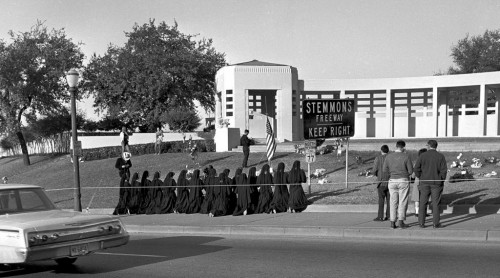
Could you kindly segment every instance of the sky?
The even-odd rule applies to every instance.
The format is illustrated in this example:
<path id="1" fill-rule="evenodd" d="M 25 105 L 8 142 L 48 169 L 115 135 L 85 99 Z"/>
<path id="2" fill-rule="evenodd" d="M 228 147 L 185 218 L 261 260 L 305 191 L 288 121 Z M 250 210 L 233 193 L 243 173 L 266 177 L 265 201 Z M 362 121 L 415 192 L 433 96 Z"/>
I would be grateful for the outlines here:
<path id="1" fill-rule="evenodd" d="M 454 64 L 451 58 L 451 47 L 468 34 L 472 36 L 481 35 L 487 30 L 500 29 L 500 0 L 442 0 L 438 1 L 370 0 L 245 0 L 80 0 L 0 0 L 0 38 L 9 42 L 8 30 L 27 31 L 39 20 L 44 21 L 47 27 L 58 29 L 64 28 L 68 37 L 83 43 L 82 50 L 89 59 L 94 54 L 103 55 L 110 43 L 121 46 L 126 42 L 125 32 L 131 31 L 135 23 L 142 25 L 152 19 L 172 25 L 176 21 L 184 34 L 199 34 L 199 38 L 211 38 L 216 51 L 225 53 L 227 63 L 232 64 L 253 60 L 290 65 L 298 69 L 299 79 L 342 79 L 428 76 L 445 71 Z M 90 111 L 91 101 L 80 103 L 82 109 Z M 92 118 L 92 112 L 87 112 L 87 117 Z"/>

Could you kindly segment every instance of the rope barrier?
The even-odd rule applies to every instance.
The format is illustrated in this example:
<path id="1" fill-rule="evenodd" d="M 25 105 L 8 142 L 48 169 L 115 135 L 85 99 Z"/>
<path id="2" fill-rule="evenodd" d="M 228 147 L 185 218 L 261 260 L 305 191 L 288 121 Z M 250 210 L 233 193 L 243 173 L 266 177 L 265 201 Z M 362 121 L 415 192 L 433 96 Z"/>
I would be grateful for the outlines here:
<path id="1" fill-rule="evenodd" d="M 258 186 L 256 187 L 265 186 L 269 186 L 282 185 L 280 184 L 255 184 L 225 185 L 218 184 L 214 185 L 201 185 L 171 186 L 129 186 L 125 187 L 115 186 L 106 186 L 102 187 L 98 186 L 90 187 L 80 187 L 80 189 L 134 189 L 149 189 L 168 188 L 173 189 L 177 188 L 208 187 L 228 187 L 226 186 L 235 187 L 239 187 Z M 461 179 L 453 180 L 457 182 L 462 181 L 471 181 L 494 180 L 500 180 L 500 178 L 486 178 L 484 179 Z M 345 185 L 345 182 L 333 182 L 331 183 L 311 183 L 311 185 Z M 374 184 L 380 181 L 365 181 L 363 182 L 347 182 L 350 184 Z M 75 188 L 73 187 L 71 188 L 47 189 L 46 192 L 60 191 L 67 190 L 74 190 Z M 420 182 L 442 182 L 448 180 L 420 180 Z"/>

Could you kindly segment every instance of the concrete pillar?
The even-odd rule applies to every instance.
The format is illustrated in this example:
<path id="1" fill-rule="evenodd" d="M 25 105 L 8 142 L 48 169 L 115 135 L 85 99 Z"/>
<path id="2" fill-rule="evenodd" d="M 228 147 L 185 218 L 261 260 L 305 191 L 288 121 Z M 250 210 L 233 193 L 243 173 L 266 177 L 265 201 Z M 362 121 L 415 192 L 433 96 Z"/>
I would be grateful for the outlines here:
<path id="1" fill-rule="evenodd" d="M 244 96 L 242 97 L 244 102 L 244 106 L 245 112 L 244 110 L 245 120 L 245 127 L 242 131 L 246 130 L 244 129 L 249 129 L 249 103 L 248 98 L 249 94 L 249 90 L 245 89 L 244 92 Z M 237 112 L 235 109 L 235 114 L 237 114 Z"/>
<path id="2" fill-rule="evenodd" d="M 487 129 L 486 123 L 487 125 L 487 103 L 486 92 L 486 88 L 485 84 L 481 84 L 480 87 L 480 99 L 478 107 L 478 118 L 479 116 L 478 125 L 478 129 L 479 127 L 478 134 L 485 137 Z"/>
<path id="3" fill-rule="evenodd" d="M 217 92 L 215 97 L 216 99 L 215 124 L 216 128 L 219 124 L 220 118 L 223 118 L 222 114 L 222 110 L 221 95 L 222 94 L 221 92 Z"/>
<path id="4" fill-rule="evenodd" d="M 438 88 L 433 86 L 432 91 L 432 117 L 433 115 L 432 124 L 433 131 L 431 134 L 438 138 L 439 135 L 439 108 L 440 106 L 438 94 Z"/>
<path id="5" fill-rule="evenodd" d="M 393 116 L 394 116 L 392 104 L 392 94 L 390 89 L 386 89 L 386 125 L 388 128 L 388 132 L 387 134 L 388 138 L 392 138 L 393 136 Z"/>
<path id="6" fill-rule="evenodd" d="M 438 97 L 438 103 L 439 105 L 437 107 L 439 115 L 438 120 L 438 136 L 445 137 L 449 136 L 448 135 L 448 117 L 449 119 L 448 110 L 448 95 L 446 91 L 441 91 L 439 96 Z"/>

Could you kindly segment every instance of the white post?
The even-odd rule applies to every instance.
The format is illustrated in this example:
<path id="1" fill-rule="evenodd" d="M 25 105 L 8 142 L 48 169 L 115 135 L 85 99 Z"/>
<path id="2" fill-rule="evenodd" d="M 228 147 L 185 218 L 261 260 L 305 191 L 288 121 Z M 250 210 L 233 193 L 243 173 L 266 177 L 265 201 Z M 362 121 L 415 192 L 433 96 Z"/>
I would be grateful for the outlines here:
<path id="1" fill-rule="evenodd" d="M 480 99 L 478 107 L 479 124 L 478 122 L 479 128 L 479 132 L 478 132 L 481 136 L 485 136 L 486 134 L 487 128 L 486 123 L 487 125 L 487 104 L 486 91 L 485 84 L 481 84 L 480 87 Z"/>
<path id="2" fill-rule="evenodd" d="M 349 138 L 347 138 L 346 155 L 346 162 L 345 166 L 346 164 L 345 179 L 345 186 L 347 190 L 348 187 L 348 163 L 349 157 L 348 159 L 349 145 Z"/>
<path id="3" fill-rule="evenodd" d="M 311 193 L 311 180 L 310 167 L 310 163 L 307 163 L 308 167 L 308 190 L 310 196 Z"/>
<path id="4" fill-rule="evenodd" d="M 393 136 L 393 121 L 392 102 L 392 98 L 391 91 L 392 90 L 388 89 L 386 91 L 386 125 L 388 128 L 389 129 L 387 138 L 392 138 Z"/>
<path id="5" fill-rule="evenodd" d="M 439 125 L 439 104 L 438 91 L 437 87 L 433 87 L 432 92 L 432 111 L 434 132 L 433 133 L 434 136 L 437 137 L 439 136 L 439 129 L 438 131 Z"/>

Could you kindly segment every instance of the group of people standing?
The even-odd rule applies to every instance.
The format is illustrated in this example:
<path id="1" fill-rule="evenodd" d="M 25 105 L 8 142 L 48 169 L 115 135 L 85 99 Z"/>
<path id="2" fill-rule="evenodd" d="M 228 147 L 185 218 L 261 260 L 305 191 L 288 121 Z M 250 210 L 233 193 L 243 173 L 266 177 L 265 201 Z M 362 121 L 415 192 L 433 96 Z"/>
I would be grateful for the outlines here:
<path id="1" fill-rule="evenodd" d="M 136 214 L 197 213 L 207 214 L 211 217 L 227 215 L 245 215 L 255 213 L 301 212 L 307 208 L 308 202 L 301 183 L 307 182 L 305 172 L 301 169 L 299 161 L 295 161 L 291 170 L 286 172 L 284 163 L 279 163 L 276 171 L 272 171 L 269 165 L 265 164 L 258 175 L 255 167 L 249 168 L 248 174 L 244 173 L 242 168 L 238 168 L 233 177 L 230 177 L 230 170 L 226 169 L 217 175 L 217 171 L 211 166 L 203 169 L 203 177 L 199 168 L 190 173 L 186 170 L 181 170 L 176 181 L 174 178 L 175 174 L 169 171 L 164 180 L 160 180 L 160 172 L 155 172 L 151 181 L 148 171 L 144 171 L 139 180 L 139 174 L 135 173 L 130 177 L 129 165 L 121 173 L 119 200 L 113 214 Z M 117 168 L 121 169 L 121 164 L 117 162 Z"/>
<path id="2" fill-rule="evenodd" d="M 441 228 L 439 206 L 447 173 L 447 164 L 444 155 L 436 151 L 438 144 L 436 140 L 428 140 L 426 148 L 419 150 L 417 159 L 414 165 L 409 154 L 405 151 L 406 145 L 404 141 L 398 141 L 396 144 L 396 149 L 393 153 L 389 153 L 389 149 L 387 145 L 381 146 L 381 155 L 375 158 L 373 172 L 378 181 L 377 185 L 379 200 L 378 216 L 373 220 L 380 221 L 390 220 L 390 227 L 403 229 L 409 227 L 404 222 L 406 218 L 411 177 L 416 178 L 411 196 L 413 201 L 415 201 L 415 214 L 418 218 L 419 227 L 425 228 L 425 219 L 427 215 L 427 207 L 430 196 L 432 202 L 433 224 L 433 228 Z M 384 202 L 387 202 L 387 209 L 384 217 Z"/>

